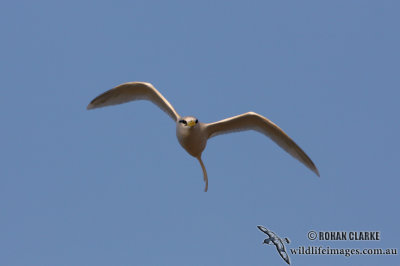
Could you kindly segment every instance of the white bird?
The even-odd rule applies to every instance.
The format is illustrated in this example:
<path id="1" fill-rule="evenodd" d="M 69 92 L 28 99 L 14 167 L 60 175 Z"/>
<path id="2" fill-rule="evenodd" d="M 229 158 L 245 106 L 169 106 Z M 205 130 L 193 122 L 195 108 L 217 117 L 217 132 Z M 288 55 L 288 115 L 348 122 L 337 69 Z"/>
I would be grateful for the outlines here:
<path id="1" fill-rule="evenodd" d="M 181 145 L 187 152 L 198 160 L 202 168 L 205 185 L 205 191 L 208 191 L 208 179 L 206 169 L 201 158 L 202 153 L 206 146 L 207 140 L 218 135 L 223 134 L 240 131 L 253 130 L 260 132 L 270 138 L 288 153 L 294 157 L 319 176 L 319 172 L 313 162 L 299 146 L 280 128 L 268 119 L 254 112 L 249 112 L 212 123 L 200 123 L 197 118 L 192 116 L 181 117 L 170 104 L 152 84 L 144 82 L 129 82 L 120 85 L 101 94 L 91 101 L 87 108 L 87 110 L 111 105 L 115 105 L 137 100 L 148 100 L 154 103 L 171 117 L 176 124 L 176 133 L 178 140 Z"/>

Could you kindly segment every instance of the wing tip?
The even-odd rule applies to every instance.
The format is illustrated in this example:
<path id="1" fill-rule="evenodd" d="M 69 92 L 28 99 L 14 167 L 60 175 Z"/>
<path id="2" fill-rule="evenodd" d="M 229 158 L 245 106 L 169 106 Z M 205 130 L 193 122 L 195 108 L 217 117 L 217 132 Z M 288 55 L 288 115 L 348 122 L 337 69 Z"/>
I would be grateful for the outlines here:
<path id="1" fill-rule="evenodd" d="M 257 228 L 263 232 L 265 233 L 265 229 L 263 228 L 266 228 L 260 225 L 257 225 Z"/>
<path id="2" fill-rule="evenodd" d="M 95 107 L 95 105 L 91 103 L 89 103 L 86 108 L 88 110 L 94 109 Z"/>
<path id="3" fill-rule="evenodd" d="M 320 176 L 320 175 L 319 171 L 315 166 L 315 170 L 314 168 L 313 171 L 319 178 Z"/>

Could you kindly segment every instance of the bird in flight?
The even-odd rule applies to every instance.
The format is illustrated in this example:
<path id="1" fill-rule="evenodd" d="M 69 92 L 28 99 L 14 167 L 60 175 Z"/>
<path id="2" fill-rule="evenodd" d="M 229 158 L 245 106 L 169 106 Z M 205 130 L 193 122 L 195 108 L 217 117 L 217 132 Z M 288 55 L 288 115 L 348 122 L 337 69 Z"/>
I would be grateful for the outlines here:
<path id="1" fill-rule="evenodd" d="M 88 110 L 112 105 L 115 105 L 137 100 L 147 100 L 152 102 L 160 108 L 168 115 L 169 115 L 176 124 L 176 133 L 178 140 L 181 145 L 187 152 L 198 160 L 202 168 L 205 185 L 205 191 L 208 191 L 208 176 L 203 162 L 201 156 L 206 146 L 208 139 L 223 134 L 240 131 L 253 130 L 260 132 L 270 138 L 283 149 L 302 163 L 317 175 L 319 176 L 318 170 L 312 161 L 300 147 L 278 126 L 268 119 L 254 112 L 249 112 L 212 123 L 205 123 L 199 122 L 197 118 L 193 116 L 186 116 L 182 117 L 176 112 L 174 108 L 152 84 L 145 82 L 129 82 L 120 85 L 105 92 L 93 99 L 87 107 Z"/>
<path id="2" fill-rule="evenodd" d="M 259 229 L 260 230 L 269 236 L 269 238 L 265 239 L 263 242 L 263 244 L 267 244 L 271 245 L 273 244 L 275 245 L 277 250 L 280 255 L 285 261 L 287 263 L 290 265 L 290 259 L 286 251 L 286 249 L 283 243 L 283 242 L 290 243 L 290 240 L 287 238 L 281 239 L 283 238 L 278 237 L 275 233 L 264 227 L 259 225 L 260 226 L 257 226 Z"/>

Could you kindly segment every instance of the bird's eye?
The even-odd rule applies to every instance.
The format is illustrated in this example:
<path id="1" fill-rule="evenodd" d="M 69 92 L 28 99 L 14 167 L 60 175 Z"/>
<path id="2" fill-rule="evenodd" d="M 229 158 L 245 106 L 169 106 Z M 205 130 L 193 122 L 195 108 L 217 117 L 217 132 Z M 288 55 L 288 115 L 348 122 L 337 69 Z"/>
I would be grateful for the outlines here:
<path id="1" fill-rule="evenodd" d="M 195 123 L 198 123 L 198 119 L 196 119 Z"/>
<path id="2" fill-rule="evenodd" d="M 183 123 L 183 124 L 187 125 L 187 122 L 184 120 L 180 120 L 179 123 Z"/>

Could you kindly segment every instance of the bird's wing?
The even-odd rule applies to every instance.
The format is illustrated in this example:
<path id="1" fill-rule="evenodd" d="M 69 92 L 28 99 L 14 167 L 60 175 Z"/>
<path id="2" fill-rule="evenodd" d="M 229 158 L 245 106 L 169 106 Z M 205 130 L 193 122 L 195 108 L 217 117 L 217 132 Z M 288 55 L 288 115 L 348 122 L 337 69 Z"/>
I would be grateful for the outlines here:
<path id="1" fill-rule="evenodd" d="M 207 133 L 209 138 L 222 134 L 230 133 L 239 131 L 250 130 L 255 130 L 269 137 L 282 148 L 319 176 L 318 170 L 312 161 L 302 149 L 278 126 L 268 119 L 254 112 L 249 112 L 236 116 L 212 123 L 206 124 Z"/>
<path id="2" fill-rule="evenodd" d="M 283 248 L 281 248 L 275 243 L 276 248 L 281 257 L 290 265 L 290 259 L 288 255 L 285 247 L 282 241 L 280 240 L 282 239 L 279 239 L 280 243 L 282 247 Z"/>
<path id="3" fill-rule="evenodd" d="M 259 229 L 260 230 L 266 234 L 270 237 L 271 237 L 271 238 L 275 236 L 275 234 L 271 231 L 264 227 L 259 225 L 260 226 L 257 226 Z"/>
<path id="4" fill-rule="evenodd" d="M 277 246 L 277 250 L 280 255 L 285 261 L 286 263 L 290 265 L 290 259 L 287 253 L 285 247 L 284 250 L 280 250 Z"/>
<path id="5" fill-rule="evenodd" d="M 91 101 L 87 108 L 88 110 L 102 107 L 111 105 L 115 105 L 137 100 L 148 100 L 154 103 L 171 117 L 176 122 L 180 117 L 173 107 L 152 84 L 143 82 L 129 82 L 120 85 L 101 94 Z"/>

